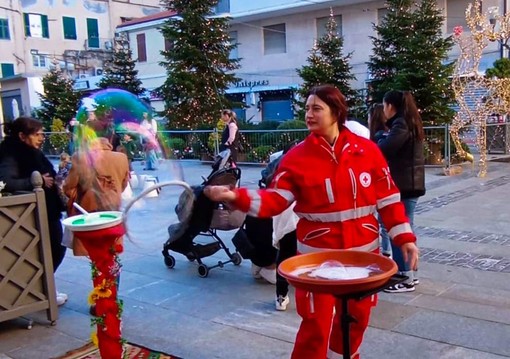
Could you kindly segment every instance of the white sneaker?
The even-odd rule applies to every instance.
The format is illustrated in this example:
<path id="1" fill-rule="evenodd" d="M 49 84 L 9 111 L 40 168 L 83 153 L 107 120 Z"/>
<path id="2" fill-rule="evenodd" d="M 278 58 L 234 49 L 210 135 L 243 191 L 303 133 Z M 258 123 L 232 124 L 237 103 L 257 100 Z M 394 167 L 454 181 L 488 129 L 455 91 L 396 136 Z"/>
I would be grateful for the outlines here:
<path id="1" fill-rule="evenodd" d="M 261 277 L 260 272 L 262 268 L 252 263 L 251 270 L 252 276 L 257 279 L 260 279 Z"/>
<path id="2" fill-rule="evenodd" d="M 56 292 L 56 301 L 58 306 L 65 304 L 68 298 L 67 294 L 63 293 Z"/>
<path id="3" fill-rule="evenodd" d="M 273 269 L 261 268 L 260 273 L 259 271 L 260 276 L 268 282 L 272 284 L 276 284 L 276 269 Z"/>
<path id="4" fill-rule="evenodd" d="M 276 298 L 275 303 L 275 307 L 277 311 L 286 311 L 287 307 L 287 306 L 290 302 L 289 296 L 287 294 L 286 296 L 278 295 Z"/>

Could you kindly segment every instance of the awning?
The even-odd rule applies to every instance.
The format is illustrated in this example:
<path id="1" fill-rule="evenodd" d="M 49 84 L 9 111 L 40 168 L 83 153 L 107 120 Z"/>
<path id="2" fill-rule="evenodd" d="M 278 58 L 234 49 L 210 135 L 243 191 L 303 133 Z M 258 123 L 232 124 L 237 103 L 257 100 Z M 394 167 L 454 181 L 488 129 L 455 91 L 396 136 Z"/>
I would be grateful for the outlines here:
<path id="1" fill-rule="evenodd" d="M 242 93 L 259 92 L 267 91 L 284 90 L 294 90 L 296 89 L 300 86 L 296 84 L 291 84 L 293 85 L 269 85 L 250 87 L 236 87 L 227 89 L 226 92 L 228 94 Z"/>

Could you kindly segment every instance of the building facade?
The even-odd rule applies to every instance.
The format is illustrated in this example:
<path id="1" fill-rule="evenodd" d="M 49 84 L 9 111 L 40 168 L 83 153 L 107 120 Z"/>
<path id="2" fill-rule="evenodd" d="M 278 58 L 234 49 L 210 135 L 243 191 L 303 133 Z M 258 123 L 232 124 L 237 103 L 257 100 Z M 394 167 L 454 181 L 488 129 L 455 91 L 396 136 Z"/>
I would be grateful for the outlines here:
<path id="1" fill-rule="evenodd" d="M 1 2 L 0 7 L 0 88 L 4 118 L 6 122 L 20 115 L 29 114 L 40 105 L 38 94 L 43 92 L 41 79 L 52 66 L 58 66 L 74 79 L 86 78 L 101 74 L 104 60 L 110 58 L 116 27 L 123 22 L 134 18 L 147 16 L 161 11 L 158 0 L 10 0 Z M 80 88 L 86 90 L 87 83 L 82 83 Z"/>

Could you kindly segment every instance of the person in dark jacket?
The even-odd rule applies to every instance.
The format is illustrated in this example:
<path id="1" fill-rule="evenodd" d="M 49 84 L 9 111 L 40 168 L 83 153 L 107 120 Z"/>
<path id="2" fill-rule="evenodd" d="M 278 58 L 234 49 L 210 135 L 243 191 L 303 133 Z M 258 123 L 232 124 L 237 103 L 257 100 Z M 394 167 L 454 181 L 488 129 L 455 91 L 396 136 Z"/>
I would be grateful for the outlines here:
<path id="1" fill-rule="evenodd" d="M 61 221 L 61 213 L 65 208 L 61 200 L 58 187 L 55 181 L 56 173 L 53 165 L 45 156 L 40 149 L 44 141 L 44 136 L 42 123 L 36 119 L 29 117 L 20 117 L 11 123 L 6 124 L 6 138 L 0 144 L 0 180 L 6 184 L 4 191 L 13 193 L 19 191 L 32 191 L 33 187 L 30 180 L 32 172 L 37 171 L 41 173 L 44 182 L 43 187 L 45 194 L 46 205 L 54 271 L 56 271 L 65 256 L 66 248 L 61 244 L 63 233 Z M 68 299 L 64 293 L 57 293 L 57 302 L 60 306 Z"/>
<path id="2" fill-rule="evenodd" d="M 387 119 L 386 125 L 389 129 L 387 135 L 380 138 L 377 142 L 388 163 L 391 175 L 400 192 L 402 201 L 405 207 L 407 217 L 412 227 L 414 220 L 414 212 L 419 197 L 425 195 L 425 176 L 423 148 L 424 144 L 424 132 L 421 117 L 411 93 L 407 91 L 397 91 L 393 90 L 386 93 L 383 100 L 384 113 Z M 404 260 L 400 248 L 392 244 L 392 250 L 393 258 L 397 264 L 400 272 L 410 278 L 406 282 L 392 286 L 384 291 L 395 293 L 414 291 L 419 281 L 416 274 Z"/>
<path id="3" fill-rule="evenodd" d="M 239 148 L 239 131 L 237 123 L 236 114 L 231 110 L 226 109 L 221 111 L 221 119 L 225 122 L 226 126 L 222 134 L 221 141 L 219 148 L 220 152 L 230 148 L 231 154 L 231 159 L 233 163 L 237 163 L 237 156 Z"/>

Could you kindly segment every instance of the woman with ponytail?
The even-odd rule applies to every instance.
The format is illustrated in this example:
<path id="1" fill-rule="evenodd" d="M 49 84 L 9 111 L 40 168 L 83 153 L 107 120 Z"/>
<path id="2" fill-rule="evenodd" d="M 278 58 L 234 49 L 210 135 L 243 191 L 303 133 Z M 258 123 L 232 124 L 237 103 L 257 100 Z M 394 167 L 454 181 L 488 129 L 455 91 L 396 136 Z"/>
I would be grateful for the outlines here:
<path id="1" fill-rule="evenodd" d="M 233 163 L 237 163 L 237 157 L 239 145 L 239 132 L 238 128 L 236 115 L 234 111 L 227 109 L 221 111 L 221 118 L 227 126 L 225 128 L 222 134 L 222 136 L 219 150 L 223 151 L 230 148 L 231 154 L 231 159 Z"/>
<path id="2" fill-rule="evenodd" d="M 392 90 L 385 94 L 383 100 L 383 109 L 387 120 L 386 124 L 389 129 L 388 134 L 377 142 L 388 163 L 391 175 L 401 195 L 401 199 L 405 207 L 407 217 L 412 227 L 414 220 L 414 212 L 419 197 L 425 195 L 425 179 L 423 145 L 424 141 L 424 132 L 421 117 L 411 92 L 405 91 L 398 91 Z M 416 274 L 405 260 L 399 247 L 392 244 L 392 255 L 401 273 L 410 278 L 405 282 L 391 287 L 384 291 L 395 293 L 414 291 L 419 281 Z M 384 229 L 381 236 L 388 235 Z"/>

